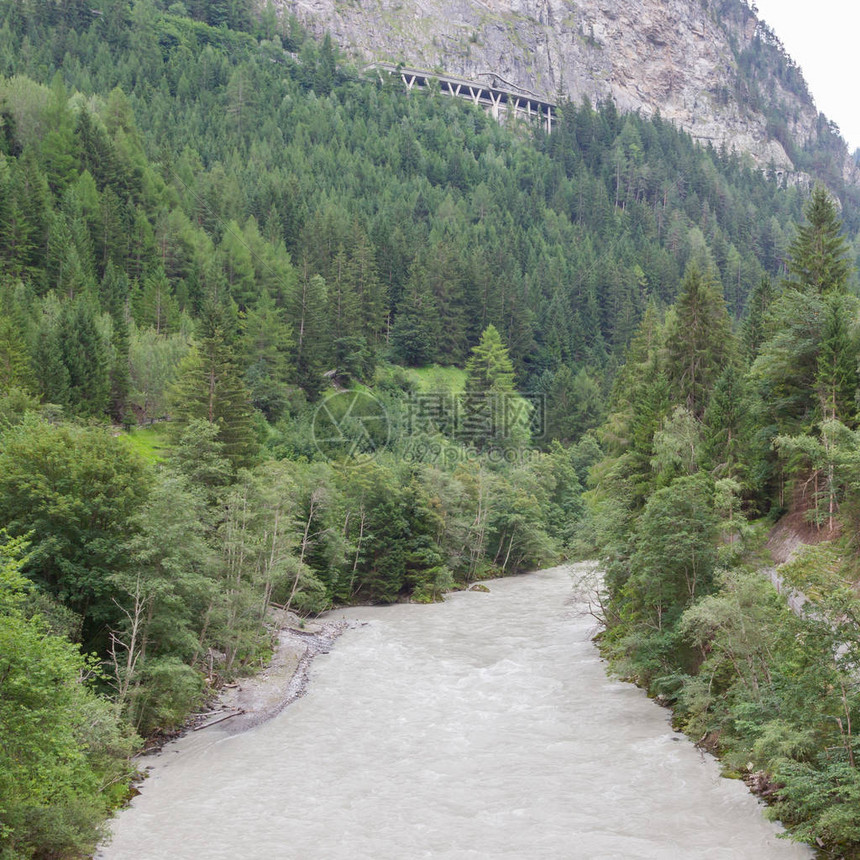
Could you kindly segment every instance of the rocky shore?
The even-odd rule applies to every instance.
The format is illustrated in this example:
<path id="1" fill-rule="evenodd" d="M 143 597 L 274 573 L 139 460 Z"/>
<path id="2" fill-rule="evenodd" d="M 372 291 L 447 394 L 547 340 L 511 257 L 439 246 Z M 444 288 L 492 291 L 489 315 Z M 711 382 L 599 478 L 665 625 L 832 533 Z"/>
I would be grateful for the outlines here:
<path id="1" fill-rule="evenodd" d="M 269 720 L 307 692 L 311 664 L 317 655 L 328 653 L 339 636 L 353 625 L 347 620 L 321 620 L 305 621 L 302 628 L 291 624 L 282 628 L 278 635 L 279 642 L 269 665 L 259 673 L 223 689 L 217 701 L 216 713 L 193 728 L 195 732 L 214 724 L 220 714 L 219 726 L 231 733 L 237 733 Z M 233 712 L 235 716 L 223 720 L 228 712 Z"/>
<path id="2" fill-rule="evenodd" d="M 206 730 L 213 727 L 226 734 L 237 734 L 271 719 L 307 692 L 311 665 L 318 655 L 328 653 L 336 640 L 356 623 L 342 619 L 302 619 L 294 614 L 274 609 L 272 623 L 277 632 L 278 643 L 269 663 L 258 673 L 222 687 L 206 711 L 192 715 L 180 729 L 153 736 L 140 755 L 147 756 L 161 752 L 166 744 L 187 734 Z"/>

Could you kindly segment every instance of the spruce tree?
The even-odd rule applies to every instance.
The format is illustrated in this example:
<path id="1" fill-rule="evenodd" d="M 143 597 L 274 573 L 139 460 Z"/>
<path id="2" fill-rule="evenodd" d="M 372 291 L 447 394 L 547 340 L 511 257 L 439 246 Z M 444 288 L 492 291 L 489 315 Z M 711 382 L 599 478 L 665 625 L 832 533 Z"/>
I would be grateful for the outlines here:
<path id="1" fill-rule="evenodd" d="M 724 300 L 715 281 L 710 277 L 702 274 L 697 267 L 691 266 L 686 273 L 675 308 L 676 320 L 667 340 L 667 374 L 675 396 L 698 418 L 702 417 L 711 388 L 733 349 L 731 325 Z"/>
<path id="2" fill-rule="evenodd" d="M 69 373 L 64 361 L 64 356 L 60 338 L 60 325 L 61 307 L 52 293 L 44 303 L 38 324 L 35 330 L 31 354 L 31 363 L 40 396 L 43 403 L 48 403 L 63 407 L 68 405 L 70 396 L 69 388 L 70 384 Z"/>
<path id="3" fill-rule="evenodd" d="M 63 363 L 68 371 L 69 389 L 69 402 L 73 410 L 83 415 L 100 416 L 107 412 L 110 400 L 111 386 L 111 357 L 110 344 L 103 335 L 97 319 L 98 312 L 94 302 L 85 295 L 72 302 L 64 303 L 60 317 L 58 334 Z"/>
<path id="4" fill-rule="evenodd" d="M 512 392 L 514 388 L 514 370 L 506 348 L 497 329 L 491 324 L 484 331 L 478 344 L 472 348 L 470 356 L 466 364 L 466 391 L 471 394 L 482 393 Z"/>
<path id="5" fill-rule="evenodd" d="M 509 444 L 512 440 L 512 432 L 516 429 L 510 422 L 518 403 L 514 390 L 514 369 L 506 348 L 497 329 L 491 324 L 485 330 L 479 343 L 473 347 L 466 365 L 466 379 L 463 400 L 463 423 L 461 434 L 465 442 L 478 448 Z"/>
<path id="6" fill-rule="evenodd" d="M 151 326 L 155 329 L 157 334 L 168 334 L 176 330 L 179 318 L 179 306 L 172 292 L 167 278 L 163 270 L 159 268 L 148 276 L 138 289 L 133 302 L 134 316 L 136 324 L 143 328 Z"/>
<path id="7" fill-rule="evenodd" d="M 129 360 L 129 325 L 127 309 L 129 294 L 129 283 L 126 274 L 118 270 L 108 261 L 99 291 L 102 307 L 110 316 L 112 323 L 112 334 L 111 338 L 112 356 L 110 375 L 111 388 L 110 401 L 110 413 L 115 420 L 123 422 L 126 418 L 127 401 L 131 387 Z"/>
<path id="8" fill-rule="evenodd" d="M 745 377 L 734 363 L 729 363 L 716 382 L 704 416 L 706 450 L 710 467 L 716 478 L 732 477 L 736 478 L 742 475 L 749 458 L 747 449 L 750 420 L 748 395 Z"/>
<path id="9" fill-rule="evenodd" d="M 857 383 L 856 372 L 857 349 L 847 318 L 852 315 L 845 295 L 851 270 L 846 257 L 847 245 L 842 235 L 835 204 L 825 189 L 817 186 L 806 209 L 806 219 L 791 246 L 788 266 L 791 277 L 784 283 L 784 290 L 772 305 L 767 318 L 767 337 L 752 368 L 754 377 L 758 380 L 763 401 L 781 432 L 790 434 L 807 433 L 818 419 L 836 415 L 852 421 L 856 410 L 853 401 Z"/>
<path id="10" fill-rule="evenodd" d="M 369 346 L 374 349 L 378 348 L 382 341 L 386 328 L 388 313 L 388 299 L 385 288 L 380 279 L 374 257 L 374 249 L 364 231 L 355 226 L 351 253 L 349 263 L 349 271 L 360 306 L 362 334 Z"/>
<path id="11" fill-rule="evenodd" d="M 241 377 L 234 351 L 235 323 L 229 310 L 222 304 L 210 298 L 204 307 L 200 321 L 196 347 L 182 363 L 179 376 L 171 394 L 171 407 L 177 433 L 181 434 L 191 421 L 204 420 L 218 428 L 217 440 L 223 447 L 224 456 L 237 468 L 249 465 L 255 456 L 258 446 L 255 436 L 253 414 L 248 391 Z"/>
<path id="12" fill-rule="evenodd" d="M 59 198 L 75 177 L 77 164 L 77 153 L 72 114 L 68 107 L 68 97 L 61 73 L 57 72 L 52 80 L 51 91 L 45 114 L 46 132 L 42 138 L 40 152 L 51 189 Z"/>
<path id="13" fill-rule="evenodd" d="M 576 374 L 566 365 L 562 365 L 557 372 L 547 393 L 546 414 L 547 427 L 545 436 L 549 439 L 557 439 L 565 443 L 575 442 L 587 431 L 597 426 L 602 420 L 604 413 L 604 402 L 599 386 L 583 367 Z"/>
<path id="14" fill-rule="evenodd" d="M 356 292 L 353 278 L 348 266 L 347 255 L 341 246 L 332 261 L 332 271 L 327 285 L 328 311 L 332 338 L 335 342 L 340 339 L 358 335 L 361 325 L 359 297 Z"/>
<path id="15" fill-rule="evenodd" d="M 330 355 L 329 344 L 329 320 L 327 314 L 327 286 L 322 276 L 305 274 L 299 280 L 294 294 L 289 304 L 289 319 L 294 332 L 296 381 L 311 398 L 315 398 L 322 390 L 325 383 L 323 376 Z"/>
<path id="16" fill-rule="evenodd" d="M 400 305 L 392 327 L 391 336 L 392 350 L 398 359 L 409 366 L 420 367 L 431 363 L 439 358 L 438 329 L 439 325 L 438 312 L 432 297 L 423 284 L 410 280 L 406 295 Z"/>
<path id="17" fill-rule="evenodd" d="M 857 318 L 857 301 L 851 297 L 834 294 L 825 299 L 825 313 L 818 356 L 816 383 L 822 420 L 838 420 L 845 424 L 853 424 L 857 413 L 856 395 L 858 386 L 858 346 L 856 334 L 849 329 L 849 320 Z"/>
<path id="18" fill-rule="evenodd" d="M 0 392 L 8 392 L 14 388 L 26 388 L 30 381 L 30 372 L 26 344 L 11 319 L 0 312 Z"/>
<path id="19" fill-rule="evenodd" d="M 294 348 L 294 340 L 283 309 L 278 308 L 266 290 L 256 307 L 248 311 L 243 322 L 243 350 L 247 370 L 245 376 L 252 402 L 271 422 L 277 421 L 286 409 L 289 379 L 294 375 L 294 368 L 290 356 Z"/>
<path id="20" fill-rule="evenodd" d="M 846 290 L 851 267 L 847 259 L 847 243 L 842 234 L 842 224 L 838 216 L 836 206 L 830 194 L 821 186 L 816 186 L 805 211 L 806 223 L 800 227 L 790 247 L 789 271 L 790 275 L 789 284 L 800 289 L 807 289 L 823 294 L 835 292 L 841 293 Z"/>
<path id="21" fill-rule="evenodd" d="M 774 288 L 771 280 L 765 275 L 753 289 L 747 301 L 747 312 L 742 331 L 743 342 L 748 356 L 753 360 L 767 335 L 767 313 L 774 299 Z"/>

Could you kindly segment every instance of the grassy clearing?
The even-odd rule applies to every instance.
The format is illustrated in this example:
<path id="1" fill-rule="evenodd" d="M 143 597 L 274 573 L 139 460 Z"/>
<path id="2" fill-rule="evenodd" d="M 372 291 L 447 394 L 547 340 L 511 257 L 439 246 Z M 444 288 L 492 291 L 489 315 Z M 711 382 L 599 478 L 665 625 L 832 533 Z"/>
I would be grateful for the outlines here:
<path id="1" fill-rule="evenodd" d="M 424 368 L 411 368 L 407 370 L 409 377 L 415 381 L 420 391 L 424 392 L 439 391 L 450 391 L 456 393 L 462 392 L 465 388 L 466 376 L 466 371 L 456 367 L 432 365 Z"/>
<path id="2" fill-rule="evenodd" d="M 131 447 L 147 461 L 153 463 L 163 461 L 170 446 L 168 435 L 168 426 L 165 422 L 133 429 L 124 435 Z"/>

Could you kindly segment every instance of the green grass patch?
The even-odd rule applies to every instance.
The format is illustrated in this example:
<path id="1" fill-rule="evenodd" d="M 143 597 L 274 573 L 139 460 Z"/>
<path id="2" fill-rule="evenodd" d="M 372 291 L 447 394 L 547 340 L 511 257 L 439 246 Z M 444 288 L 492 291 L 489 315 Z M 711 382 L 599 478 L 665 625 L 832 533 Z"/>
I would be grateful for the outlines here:
<path id="1" fill-rule="evenodd" d="M 414 380 L 419 390 L 423 392 L 440 391 L 450 391 L 454 393 L 460 393 L 465 389 L 466 371 L 460 368 L 448 366 L 431 365 L 423 368 L 410 368 L 406 371 L 408 376 Z"/>
<path id="2" fill-rule="evenodd" d="M 168 426 L 165 422 L 133 429 L 124 435 L 130 446 L 142 457 L 148 462 L 155 463 L 163 461 L 171 445 L 168 434 Z"/>

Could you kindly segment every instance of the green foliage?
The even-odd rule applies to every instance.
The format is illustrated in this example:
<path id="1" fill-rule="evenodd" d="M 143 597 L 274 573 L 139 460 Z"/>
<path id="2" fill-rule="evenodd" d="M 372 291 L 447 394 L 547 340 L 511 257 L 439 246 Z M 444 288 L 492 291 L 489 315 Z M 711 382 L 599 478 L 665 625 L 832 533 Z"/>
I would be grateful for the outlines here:
<path id="1" fill-rule="evenodd" d="M 805 210 L 806 223 L 799 228 L 790 248 L 790 259 L 789 268 L 792 284 L 803 290 L 810 290 L 822 295 L 845 292 L 850 273 L 850 265 L 847 259 L 847 244 L 842 233 L 842 226 L 832 196 L 821 186 L 816 186 Z"/>
<path id="2" fill-rule="evenodd" d="M 849 858 L 858 854 L 856 723 L 860 702 L 856 682 L 858 659 L 856 547 L 837 542 L 840 526 L 853 535 L 858 507 L 857 369 L 856 298 L 845 293 L 852 274 L 845 263 L 845 245 L 830 197 L 820 189 L 814 193 L 790 253 L 788 279 L 777 294 L 766 280 L 754 291 L 743 332 L 745 356 L 739 355 L 721 297 L 691 268 L 677 302 L 660 321 L 656 308 L 647 310 L 615 381 L 609 417 L 598 433 L 609 456 L 591 469 L 586 515 L 604 558 L 608 596 L 602 645 L 615 670 L 664 696 L 691 737 L 722 756 L 728 770 L 772 783 L 773 814 L 789 827 L 793 836 Z M 803 594 L 790 608 L 765 575 L 739 566 L 754 556 L 754 529 L 746 518 L 754 511 L 778 510 L 790 501 L 789 533 L 803 513 L 819 537 L 833 539 L 801 554 L 781 571 L 786 583 Z"/>
<path id="3" fill-rule="evenodd" d="M 239 374 L 233 344 L 232 323 L 229 312 L 218 303 L 209 301 L 201 321 L 199 346 L 184 359 L 178 371 L 176 382 L 170 395 L 174 423 L 179 433 L 193 422 L 202 420 L 217 428 L 217 439 L 222 444 L 224 455 L 236 468 L 250 464 L 256 452 L 257 446 L 252 420 L 250 396 Z"/>
<path id="4" fill-rule="evenodd" d="M 679 477 L 671 486 L 659 490 L 651 496 L 639 520 L 631 565 L 631 573 L 626 589 L 642 618 L 643 626 L 658 631 L 675 626 L 683 610 L 711 588 L 714 565 L 716 560 L 715 541 L 717 524 L 708 481 L 702 476 Z"/>
<path id="5" fill-rule="evenodd" d="M 23 599 L 29 585 L 21 571 L 26 543 L 3 536 L 0 552 L 0 852 L 4 858 L 69 857 L 91 853 L 101 835 L 101 822 L 106 813 L 119 803 L 133 773 L 129 758 L 135 746 L 132 734 L 118 721 L 114 708 L 91 691 L 83 679 L 93 676 L 96 667 L 65 639 L 51 634 L 41 619 L 23 612 Z"/>
<path id="6" fill-rule="evenodd" d="M 466 365 L 466 392 L 470 394 L 506 393 L 514 391 L 514 369 L 496 326 L 490 325 L 483 333 L 480 341 L 472 350 Z"/>
<path id="7" fill-rule="evenodd" d="M 597 380 L 583 366 L 575 375 L 569 366 L 562 364 L 553 376 L 551 383 L 545 394 L 546 400 L 546 438 L 560 440 L 567 444 L 578 441 L 586 432 L 599 426 L 604 416 L 605 408 L 603 393 Z"/>
<path id="8" fill-rule="evenodd" d="M 700 418 L 705 410 L 710 392 L 719 374 L 733 350 L 730 321 L 723 298 L 710 278 L 703 276 L 694 264 L 687 270 L 675 308 L 675 316 L 667 334 L 667 357 L 666 370 L 675 399 L 682 402 L 695 417 Z"/>
<path id="9" fill-rule="evenodd" d="M 4 432 L 0 452 L 0 518 L 12 536 L 34 535 L 23 570 L 36 582 L 84 617 L 84 641 L 104 635 L 103 626 L 115 617 L 116 609 L 112 599 L 111 575 L 127 563 L 121 544 L 132 529 L 131 518 L 145 497 L 148 483 L 143 464 L 123 442 L 102 429 L 54 425 L 32 418 Z"/>
<path id="10" fill-rule="evenodd" d="M 611 355 L 620 356 L 651 295 L 670 302 L 690 260 L 709 260 L 734 314 L 764 274 L 778 277 L 784 239 L 803 202 L 796 190 L 784 191 L 731 156 L 697 148 L 666 122 L 619 116 L 608 106 L 565 105 L 554 134 L 521 141 L 457 100 L 409 99 L 397 89 L 343 69 L 332 41 L 316 45 L 289 19 L 212 11 L 197 3 L 161 7 L 106 3 L 64 25 L 35 6 L 21 17 L 13 3 L 0 6 L 6 36 L 0 61 L 6 140 L 2 164 L 0 267 L 42 296 L 55 289 L 61 304 L 87 292 L 115 322 L 110 397 L 93 397 L 62 377 L 61 365 L 76 362 L 83 331 L 70 339 L 66 353 L 41 335 L 27 342 L 43 399 L 80 411 L 122 417 L 130 412 L 121 378 L 123 325 L 131 314 L 141 331 L 152 325 L 158 335 L 176 331 L 179 310 L 199 317 L 211 292 L 226 291 L 250 322 L 291 326 L 293 343 L 239 350 L 236 359 L 257 408 L 274 421 L 284 412 L 286 386 L 296 383 L 315 398 L 324 372 L 368 380 L 378 353 L 387 349 L 407 364 L 463 362 L 487 325 L 496 326 L 525 387 L 564 364 L 599 376 Z M 119 289 L 111 270 L 129 278 Z M 268 294 L 275 307 L 258 308 Z"/>

